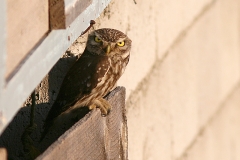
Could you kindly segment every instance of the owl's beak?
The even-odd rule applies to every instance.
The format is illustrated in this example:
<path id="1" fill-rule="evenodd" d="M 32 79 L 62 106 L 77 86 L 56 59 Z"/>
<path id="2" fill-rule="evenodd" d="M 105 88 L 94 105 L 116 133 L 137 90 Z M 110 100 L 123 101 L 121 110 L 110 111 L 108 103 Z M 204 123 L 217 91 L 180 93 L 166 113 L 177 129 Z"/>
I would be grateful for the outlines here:
<path id="1" fill-rule="evenodd" d="M 106 49 L 105 47 L 106 54 L 109 54 L 111 50 L 111 48 L 110 44 L 108 45 L 107 45 Z"/>

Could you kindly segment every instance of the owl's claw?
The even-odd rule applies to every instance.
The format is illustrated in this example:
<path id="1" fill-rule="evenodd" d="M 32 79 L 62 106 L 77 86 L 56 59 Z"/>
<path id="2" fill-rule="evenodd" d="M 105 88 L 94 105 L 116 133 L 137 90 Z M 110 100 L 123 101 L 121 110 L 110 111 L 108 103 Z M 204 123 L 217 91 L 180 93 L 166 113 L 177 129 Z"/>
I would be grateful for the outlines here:
<path id="1" fill-rule="evenodd" d="M 99 108 L 101 112 L 101 114 L 104 118 L 105 117 L 110 113 L 111 107 L 111 106 L 105 99 L 101 98 L 102 99 L 98 99 L 94 101 L 94 104 L 90 105 L 89 108 L 91 110 L 97 108 Z"/>
<path id="2" fill-rule="evenodd" d="M 95 104 L 93 104 L 88 107 L 90 111 L 91 110 L 96 109 L 97 108 Z"/>

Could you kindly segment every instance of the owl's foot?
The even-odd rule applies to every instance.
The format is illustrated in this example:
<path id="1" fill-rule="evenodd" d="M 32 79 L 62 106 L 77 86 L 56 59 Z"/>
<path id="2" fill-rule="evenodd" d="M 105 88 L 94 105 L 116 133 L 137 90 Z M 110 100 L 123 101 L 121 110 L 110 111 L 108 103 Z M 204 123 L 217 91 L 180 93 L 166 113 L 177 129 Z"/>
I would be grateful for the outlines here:
<path id="1" fill-rule="evenodd" d="M 102 99 L 98 99 L 94 101 L 94 104 L 90 105 L 89 108 L 91 110 L 97 108 L 99 108 L 101 112 L 101 115 L 104 117 L 108 115 L 111 109 L 111 106 L 105 99 L 101 98 Z"/>

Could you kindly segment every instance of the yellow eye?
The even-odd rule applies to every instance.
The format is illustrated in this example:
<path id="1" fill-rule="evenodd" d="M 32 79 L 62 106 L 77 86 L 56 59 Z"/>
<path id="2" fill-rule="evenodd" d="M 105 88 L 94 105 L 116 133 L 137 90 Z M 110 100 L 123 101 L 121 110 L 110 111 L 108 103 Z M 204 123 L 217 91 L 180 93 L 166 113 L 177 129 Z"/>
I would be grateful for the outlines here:
<path id="1" fill-rule="evenodd" d="M 125 42 L 123 41 L 119 42 L 116 44 L 121 47 L 125 45 Z"/>
<path id="2" fill-rule="evenodd" d="M 103 40 L 99 39 L 96 35 L 94 39 L 96 41 L 94 42 L 98 42 L 99 43 Z"/>

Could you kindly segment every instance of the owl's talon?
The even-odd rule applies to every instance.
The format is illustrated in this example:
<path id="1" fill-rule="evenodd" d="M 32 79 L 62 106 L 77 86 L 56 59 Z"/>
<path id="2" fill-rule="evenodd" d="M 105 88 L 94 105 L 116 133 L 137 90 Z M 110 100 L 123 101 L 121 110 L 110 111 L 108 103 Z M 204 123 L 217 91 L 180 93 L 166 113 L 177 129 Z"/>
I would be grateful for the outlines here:
<path id="1" fill-rule="evenodd" d="M 101 115 L 102 117 L 106 117 L 108 114 L 109 113 L 107 109 L 105 108 L 100 108 L 99 106 L 100 112 L 101 110 Z"/>
<path id="2" fill-rule="evenodd" d="M 90 111 L 91 110 L 96 109 L 97 108 L 95 104 L 93 104 L 88 107 Z"/>
<path id="3" fill-rule="evenodd" d="M 101 112 L 101 115 L 104 117 L 106 117 L 109 113 L 111 109 L 111 106 L 105 99 L 101 98 L 102 99 L 98 99 L 94 101 L 94 104 L 90 105 L 89 108 L 91 110 L 97 108 L 99 108 Z"/>
<path id="4" fill-rule="evenodd" d="M 108 115 L 105 114 L 101 114 L 102 117 L 106 117 Z"/>
<path id="5" fill-rule="evenodd" d="M 102 117 L 106 117 L 110 112 L 110 109 L 108 109 L 104 111 L 101 110 L 101 115 Z M 104 113 L 103 114 L 103 112 L 104 112 Z"/>

